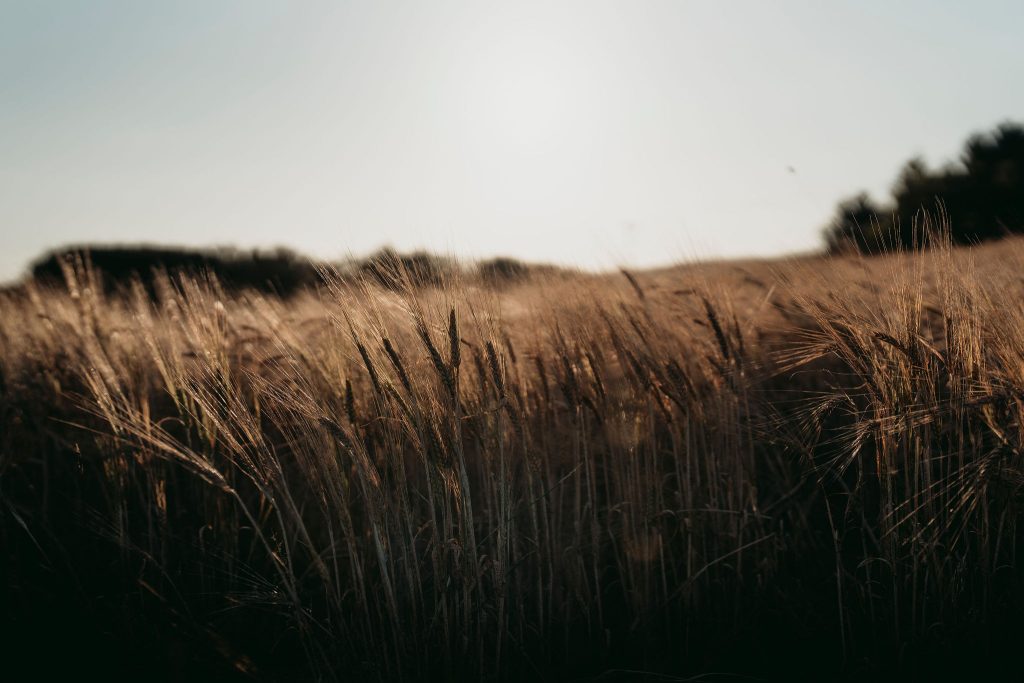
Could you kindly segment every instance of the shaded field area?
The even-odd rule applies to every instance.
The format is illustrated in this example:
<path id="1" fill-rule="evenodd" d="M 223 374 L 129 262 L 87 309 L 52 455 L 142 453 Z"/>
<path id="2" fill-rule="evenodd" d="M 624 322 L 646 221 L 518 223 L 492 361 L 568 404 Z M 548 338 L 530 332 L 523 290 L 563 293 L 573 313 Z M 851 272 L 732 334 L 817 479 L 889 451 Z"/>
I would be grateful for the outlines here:
<path id="1" fill-rule="evenodd" d="M 521 272 L 500 286 L 455 271 L 424 284 L 398 263 L 385 279 L 317 270 L 320 281 L 286 299 L 255 288 L 223 288 L 215 278 L 164 271 L 112 291 L 84 261 L 64 260 L 60 282 L 34 282 L 0 297 L 0 601 L 10 667 L 43 676 L 65 671 L 151 679 L 326 680 L 644 680 L 704 676 L 701 680 L 850 680 L 960 677 L 999 672 L 1016 661 L 1024 596 L 1017 552 L 1022 548 L 1024 373 L 1024 241 L 1013 239 L 978 247 L 877 256 L 716 263 L 611 275 Z"/>

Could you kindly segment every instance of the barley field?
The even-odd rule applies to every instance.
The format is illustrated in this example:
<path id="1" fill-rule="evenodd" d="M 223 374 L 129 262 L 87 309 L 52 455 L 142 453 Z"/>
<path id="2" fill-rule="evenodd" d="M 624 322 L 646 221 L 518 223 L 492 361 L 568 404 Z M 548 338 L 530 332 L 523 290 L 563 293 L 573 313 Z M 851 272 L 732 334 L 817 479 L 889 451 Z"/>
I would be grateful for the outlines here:
<path id="1" fill-rule="evenodd" d="M 209 278 L 162 274 L 151 292 L 140 283 L 109 293 L 85 259 L 64 262 L 65 285 L 27 285 L 0 298 L 0 502 L 5 660 L 43 675 L 64 670 L 176 680 L 870 680 L 979 674 L 1013 662 L 1021 635 L 1024 480 L 1024 240 L 1008 240 L 970 249 L 941 246 L 922 253 L 693 264 L 655 271 L 596 274 L 545 272 L 499 286 L 466 273 L 426 288 L 397 270 L 389 287 L 327 271 L 325 286 L 286 299 L 247 291 L 229 292 Z"/>

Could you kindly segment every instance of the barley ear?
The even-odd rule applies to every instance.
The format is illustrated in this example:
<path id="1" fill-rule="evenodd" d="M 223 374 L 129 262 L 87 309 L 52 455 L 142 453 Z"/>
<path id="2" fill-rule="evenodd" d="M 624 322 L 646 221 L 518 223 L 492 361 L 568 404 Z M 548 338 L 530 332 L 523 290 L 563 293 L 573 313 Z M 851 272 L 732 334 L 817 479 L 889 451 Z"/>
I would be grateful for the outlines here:
<path id="1" fill-rule="evenodd" d="M 492 341 L 486 341 L 486 349 L 487 359 L 490 370 L 499 398 L 505 398 L 505 389 L 504 380 L 501 371 L 500 362 L 494 345 Z"/>
<path id="2" fill-rule="evenodd" d="M 350 379 L 346 378 L 345 383 L 345 403 L 346 411 L 350 424 L 354 425 L 356 421 L 354 394 Z"/>
<path id="3" fill-rule="evenodd" d="M 448 331 L 450 351 L 450 366 L 454 371 L 458 369 L 461 363 L 460 340 L 457 319 L 455 309 L 451 308 L 449 316 L 449 324 Z"/>
<path id="4" fill-rule="evenodd" d="M 409 394 L 412 394 L 412 389 L 410 379 L 400 356 L 388 337 L 382 337 L 383 346 L 397 374 L 402 385 Z"/>

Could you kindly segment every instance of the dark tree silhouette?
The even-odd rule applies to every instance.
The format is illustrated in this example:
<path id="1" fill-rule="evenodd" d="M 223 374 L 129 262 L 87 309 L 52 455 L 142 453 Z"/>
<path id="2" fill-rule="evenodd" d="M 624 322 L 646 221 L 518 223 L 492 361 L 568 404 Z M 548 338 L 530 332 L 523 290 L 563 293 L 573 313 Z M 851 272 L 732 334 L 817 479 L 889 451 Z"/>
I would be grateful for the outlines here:
<path id="1" fill-rule="evenodd" d="M 879 207 L 864 193 L 840 203 L 836 216 L 825 231 L 826 244 L 831 253 L 855 247 L 868 254 L 899 246 L 907 247 L 922 242 L 923 220 L 926 215 L 942 215 L 952 242 L 963 244 L 989 240 L 1024 231 L 1024 126 L 1008 123 L 997 127 L 992 133 L 972 136 L 966 143 L 958 162 L 932 171 L 919 159 L 911 160 L 903 167 L 892 190 L 892 204 Z"/>
<path id="2" fill-rule="evenodd" d="M 114 292 L 137 278 L 151 296 L 156 297 L 155 284 L 158 273 L 165 272 L 171 275 L 213 276 L 225 290 L 248 289 L 288 297 L 323 283 L 321 268 L 336 266 L 338 276 L 344 279 L 367 278 L 386 288 L 399 289 L 408 286 L 436 286 L 450 280 L 460 272 L 460 266 L 454 259 L 423 252 L 402 254 L 391 248 L 385 248 L 362 260 L 353 260 L 337 263 L 316 262 L 283 248 L 270 251 L 223 249 L 210 250 L 151 246 L 119 246 L 81 245 L 49 251 L 31 265 L 31 279 L 40 284 L 62 286 L 65 280 L 62 263 L 77 260 L 88 263 L 107 292 Z"/>
<path id="3" fill-rule="evenodd" d="M 866 252 L 872 252 L 884 242 L 881 233 L 882 227 L 878 217 L 884 213 L 883 209 L 874 203 L 866 193 L 861 193 L 842 202 L 837 206 L 836 214 L 826 232 L 827 247 L 830 252 L 841 252 L 855 249 Z"/>
<path id="4" fill-rule="evenodd" d="M 172 274 L 213 275 L 227 289 L 251 289 L 288 296 L 319 282 L 320 277 L 314 265 L 307 259 L 283 248 L 267 252 L 223 249 L 213 250 L 196 250 L 149 246 L 85 246 L 61 248 L 50 251 L 31 265 L 31 276 L 38 283 L 63 285 L 64 279 L 61 263 L 67 259 L 84 258 L 101 278 L 105 289 L 112 291 L 124 285 L 133 278 L 138 278 L 152 296 L 155 274 L 162 270 Z"/>

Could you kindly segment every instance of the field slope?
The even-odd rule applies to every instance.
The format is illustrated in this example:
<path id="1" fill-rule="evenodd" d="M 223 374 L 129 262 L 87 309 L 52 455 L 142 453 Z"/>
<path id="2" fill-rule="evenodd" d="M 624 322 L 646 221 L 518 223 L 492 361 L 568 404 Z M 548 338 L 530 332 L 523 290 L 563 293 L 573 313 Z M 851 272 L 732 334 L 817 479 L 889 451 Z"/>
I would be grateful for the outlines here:
<path id="1" fill-rule="evenodd" d="M 971 250 L 942 248 L 923 254 L 709 263 L 638 273 L 548 274 L 498 288 L 470 277 L 435 287 L 360 282 L 327 275 L 327 286 L 286 299 L 250 291 L 223 292 L 215 281 L 169 275 L 110 294 L 84 263 L 65 262 L 66 287 L 29 285 L 0 298 L 0 543 L 3 547 L 2 615 L 12 667 L 182 679 L 201 677 L 265 680 L 542 679 L 661 680 L 703 674 L 813 680 L 976 674 L 1010 663 L 1020 636 L 1021 590 L 1024 382 L 1024 241 L 1009 240 Z"/>

